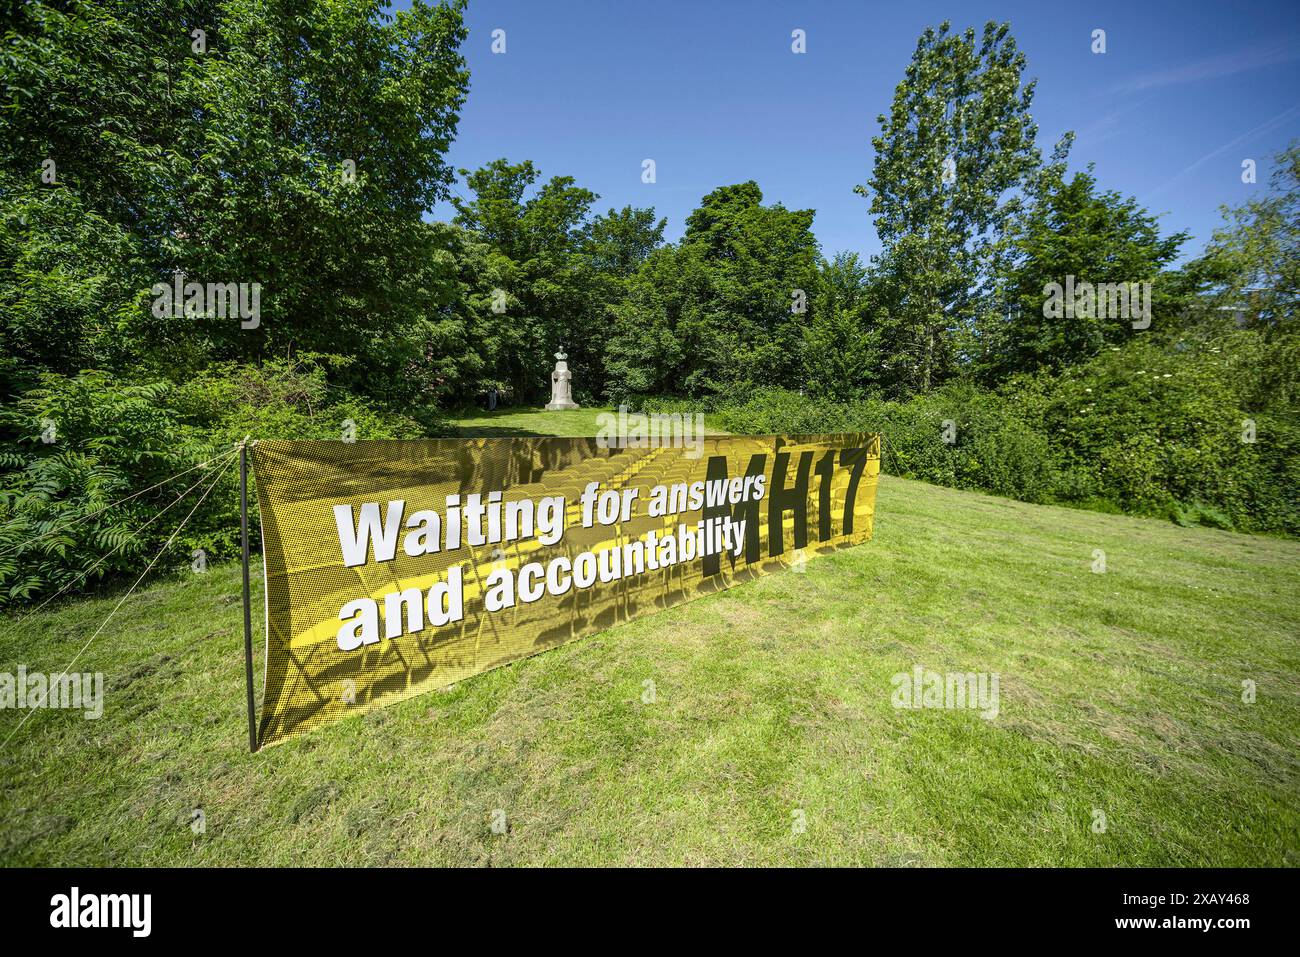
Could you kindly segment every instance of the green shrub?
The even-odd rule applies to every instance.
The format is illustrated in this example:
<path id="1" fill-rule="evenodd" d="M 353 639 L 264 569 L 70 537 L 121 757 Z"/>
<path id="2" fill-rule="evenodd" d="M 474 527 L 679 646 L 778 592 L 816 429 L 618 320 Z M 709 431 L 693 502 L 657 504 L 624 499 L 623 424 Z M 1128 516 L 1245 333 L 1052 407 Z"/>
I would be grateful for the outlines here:
<path id="1" fill-rule="evenodd" d="M 1300 433 L 1293 408 L 1258 408 L 1267 398 L 1259 379 L 1276 373 L 1256 361 L 1257 333 L 1235 332 L 1202 342 L 1186 342 L 1173 351 L 1142 340 L 1108 352 L 1057 376 L 1016 383 L 1015 399 L 1050 440 L 1053 498 L 1071 503 L 1103 498 L 1132 513 L 1170 516 L 1192 508 L 1212 517 L 1210 522 L 1249 531 L 1299 532 L 1296 492 L 1300 469 Z M 1243 441 L 1248 420 L 1254 423 L 1255 442 Z"/>
<path id="2" fill-rule="evenodd" d="M 43 374 L 38 388 L 23 395 L 14 406 L 1 413 L 0 425 L 14 440 L 0 458 L 0 604 L 34 598 L 143 567 L 200 496 L 176 503 L 176 496 L 193 482 L 209 478 L 201 469 L 150 492 L 145 489 L 213 457 L 218 448 L 197 430 L 183 425 L 166 403 L 171 387 L 164 383 L 128 384 L 105 373 L 90 372 L 74 377 Z M 185 544 L 220 526 L 233 485 L 220 480 L 221 492 L 215 489 L 190 521 Z"/>
<path id="3" fill-rule="evenodd" d="M 718 404 L 714 397 L 703 397 L 696 399 L 654 396 L 628 398 L 626 404 L 630 411 L 648 414 L 688 414 L 703 413 L 707 415 L 716 411 Z"/>
<path id="4" fill-rule="evenodd" d="M 948 486 L 973 488 L 1034 501 L 1045 501 L 1050 487 L 1045 439 L 1016 417 L 1007 405 L 996 396 L 968 386 L 955 386 L 903 403 L 869 400 L 843 404 L 817 400 L 785 390 L 763 390 L 742 403 L 725 407 L 716 414 L 720 426 L 728 431 L 753 434 L 879 431 L 883 436 L 882 467 L 890 473 Z"/>
<path id="5" fill-rule="evenodd" d="M 1300 371 L 1273 358 L 1295 354 L 1285 329 L 1267 347 L 1257 332 L 1234 330 L 1169 345 L 1140 338 L 1059 373 L 1018 376 L 995 392 L 960 383 L 902 402 L 868 400 L 846 403 L 815 399 L 784 389 L 760 390 L 717 409 L 713 420 L 730 432 L 754 434 L 872 431 L 884 435 L 882 466 L 889 473 L 943 485 L 985 491 L 1033 502 L 1057 502 L 1096 510 L 1168 517 L 1177 521 L 1258 532 L 1300 533 L 1300 417 L 1294 404 L 1300 392 Z M 1255 441 L 1246 441 L 1248 421 L 1254 423 Z"/>
<path id="6" fill-rule="evenodd" d="M 427 433 L 425 427 L 410 417 L 385 410 L 373 402 L 328 385 L 326 368 L 337 361 L 309 355 L 294 362 L 270 361 L 259 367 L 229 363 L 212 365 L 173 391 L 173 405 L 187 423 L 195 425 L 220 442 L 237 442 L 247 435 L 254 439 L 306 439 L 341 440 L 349 422 L 351 435 L 357 440 L 417 438 Z"/>
<path id="7" fill-rule="evenodd" d="M 1233 527 L 1231 519 L 1219 509 L 1200 503 L 1192 503 L 1188 505 L 1175 504 L 1169 517 L 1180 526 L 1189 527 L 1201 525 L 1222 529 L 1229 529 Z"/>
<path id="8" fill-rule="evenodd" d="M 127 382 L 102 372 L 84 372 L 74 377 L 49 374 L 0 414 L 0 432 L 9 438 L 0 458 L 0 606 L 84 589 L 102 579 L 135 578 L 166 543 L 211 483 L 211 490 L 158 561 L 160 568 L 189 567 L 199 549 L 206 560 L 234 557 L 239 549 L 238 489 L 235 447 L 246 435 L 256 439 L 341 439 L 348 425 L 357 439 L 414 438 L 425 432 L 415 420 L 373 407 L 358 397 L 328 387 L 323 368 L 311 362 L 213 366 L 185 384 Z M 222 455 L 216 467 L 195 470 L 163 485 L 164 480 Z"/>

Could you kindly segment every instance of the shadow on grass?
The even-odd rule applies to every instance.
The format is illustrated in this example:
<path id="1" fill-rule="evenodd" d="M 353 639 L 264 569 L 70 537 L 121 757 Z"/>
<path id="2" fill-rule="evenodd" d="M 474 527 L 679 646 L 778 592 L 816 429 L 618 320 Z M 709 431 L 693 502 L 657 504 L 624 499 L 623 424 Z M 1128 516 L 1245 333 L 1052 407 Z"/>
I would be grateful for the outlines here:
<path id="1" fill-rule="evenodd" d="M 464 438 L 515 437 L 548 436 L 550 432 L 525 429 L 520 427 L 500 426 L 487 426 L 474 424 L 455 428 L 455 434 L 451 437 Z"/>

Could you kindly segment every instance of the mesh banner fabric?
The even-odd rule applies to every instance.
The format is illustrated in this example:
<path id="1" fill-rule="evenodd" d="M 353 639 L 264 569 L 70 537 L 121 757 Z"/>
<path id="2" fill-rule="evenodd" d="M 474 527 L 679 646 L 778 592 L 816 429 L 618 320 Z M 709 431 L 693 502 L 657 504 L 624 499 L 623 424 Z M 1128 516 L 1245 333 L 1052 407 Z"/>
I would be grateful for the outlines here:
<path id="1" fill-rule="evenodd" d="M 603 447 L 595 438 L 510 438 L 369 442 L 263 441 L 250 449 L 261 514 L 267 609 L 266 677 L 259 731 L 260 745 L 275 743 L 334 720 L 382 707 L 763 574 L 801 563 L 819 553 L 870 540 L 880 460 L 879 435 L 864 434 L 788 436 L 706 436 L 698 447 Z"/>

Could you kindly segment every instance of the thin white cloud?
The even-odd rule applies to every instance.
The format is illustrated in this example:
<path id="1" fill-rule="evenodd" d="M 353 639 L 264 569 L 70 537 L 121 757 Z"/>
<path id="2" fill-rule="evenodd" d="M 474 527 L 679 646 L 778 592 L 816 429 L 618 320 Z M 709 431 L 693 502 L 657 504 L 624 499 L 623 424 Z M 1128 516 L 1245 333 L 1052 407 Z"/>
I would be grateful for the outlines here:
<path id="1" fill-rule="evenodd" d="M 1095 146 L 1124 132 L 1124 128 L 1120 121 L 1124 116 L 1142 108 L 1152 101 L 1146 98 L 1109 111 L 1076 131 L 1075 146 Z"/>
<path id="2" fill-rule="evenodd" d="M 1142 198 L 1143 203 L 1171 187 L 1189 174 L 1210 161 L 1262 134 L 1278 127 L 1300 115 L 1300 105 L 1289 108 L 1206 154 L 1177 173 L 1168 180 L 1146 193 Z"/>
<path id="3" fill-rule="evenodd" d="M 1157 88 L 1222 78 L 1300 59 L 1300 43 L 1292 37 L 1269 44 L 1231 53 L 1210 56 L 1175 67 L 1145 73 L 1118 84 L 1112 91 L 1118 93 L 1133 93 Z"/>

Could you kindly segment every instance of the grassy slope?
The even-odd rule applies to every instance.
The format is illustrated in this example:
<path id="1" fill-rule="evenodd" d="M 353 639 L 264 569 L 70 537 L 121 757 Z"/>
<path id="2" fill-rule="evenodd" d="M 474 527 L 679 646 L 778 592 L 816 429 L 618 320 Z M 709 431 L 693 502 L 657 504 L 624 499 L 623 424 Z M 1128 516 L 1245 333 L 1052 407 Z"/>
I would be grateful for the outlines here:
<path id="1" fill-rule="evenodd" d="M 134 597 L 84 657 L 81 670 L 103 670 L 110 688 L 102 720 L 38 711 L 0 755 L 0 862 L 7 864 L 956 864 L 1207 865 L 1300 864 L 1300 543 L 1013 502 L 884 477 L 874 542 L 625 626 L 252 756 L 246 753 L 238 569 L 232 566 L 155 585 Z M 98 599 L 0 626 L 0 670 L 62 668 L 116 602 Z M 930 669 L 1000 672 L 1001 715 L 989 723 L 970 711 L 903 711 L 892 708 L 890 676 L 919 663 Z M 511 831 L 494 836 L 488 816 L 504 808 Z M 1108 573 L 1089 571 L 1095 547 L 1107 551 Z M 207 833 L 191 833 L 192 808 L 205 810 Z M 1257 681 L 1258 701 L 1242 703 L 1241 680 Z M 21 715 L 0 710 L 0 735 L 7 736 Z M 641 703 L 644 680 L 655 681 L 657 702 Z M 1107 814 L 1106 833 L 1092 832 L 1094 808 Z M 793 810 L 806 814 L 806 832 L 792 833 Z M 500 427 L 540 432 L 528 418 Z"/>
<path id="2" fill-rule="evenodd" d="M 463 436 L 527 435 L 595 436 L 600 428 L 597 417 L 608 409 L 592 407 L 585 407 L 579 410 L 550 412 L 543 410 L 520 410 L 516 408 L 502 408 L 492 412 L 481 410 L 458 418 L 454 421 Z"/>
<path id="3" fill-rule="evenodd" d="M 478 436 L 484 437 L 516 435 L 596 436 L 602 425 L 598 417 L 605 413 L 616 415 L 615 410 L 599 407 L 585 407 L 575 411 L 520 410 L 516 408 L 503 408 L 492 412 L 480 411 L 453 420 L 463 437 Z M 709 434 L 725 434 L 706 425 L 705 432 Z"/>

